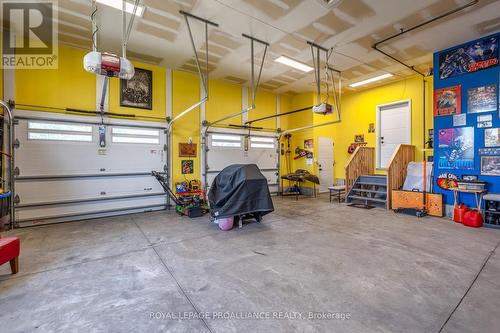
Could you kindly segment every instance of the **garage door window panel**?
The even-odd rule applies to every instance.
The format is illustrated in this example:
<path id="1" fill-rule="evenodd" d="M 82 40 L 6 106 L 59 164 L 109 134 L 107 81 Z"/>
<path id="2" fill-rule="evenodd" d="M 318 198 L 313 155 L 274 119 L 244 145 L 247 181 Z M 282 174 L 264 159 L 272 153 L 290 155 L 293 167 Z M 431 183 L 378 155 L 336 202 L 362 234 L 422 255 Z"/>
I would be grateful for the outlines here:
<path id="1" fill-rule="evenodd" d="M 240 135 L 218 134 L 212 134 L 211 137 L 211 146 L 213 147 L 234 148 L 241 148 L 242 146 L 242 139 Z"/>
<path id="2" fill-rule="evenodd" d="M 145 144 L 159 145 L 160 141 L 160 134 L 159 130 L 149 129 L 140 129 L 121 127 L 112 127 L 112 142 L 115 143 Z"/>
<path id="3" fill-rule="evenodd" d="M 250 140 L 250 146 L 251 148 L 270 149 L 274 149 L 275 147 L 275 142 L 274 138 L 266 137 L 251 137 Z"/>
<path id="4" fill-rule="evenodd" d="M 34 121 L 28 121 L 28 131 L 27 135 L 29 140 L 52 141 L 65 141 L 88 142 L 93 142 L 93 135 L 92 126 L 86 125 L 68 124 Z"/>

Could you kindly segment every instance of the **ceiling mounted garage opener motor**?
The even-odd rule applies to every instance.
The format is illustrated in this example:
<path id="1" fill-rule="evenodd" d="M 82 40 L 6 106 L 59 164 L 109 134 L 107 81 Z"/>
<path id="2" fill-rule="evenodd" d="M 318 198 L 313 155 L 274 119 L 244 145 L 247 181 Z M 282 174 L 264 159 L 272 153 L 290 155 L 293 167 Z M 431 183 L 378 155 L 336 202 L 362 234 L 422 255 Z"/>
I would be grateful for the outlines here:
<path id="1" fill-rule="evenodd" d="M 312 109 L 314 113 L 322 114 L 324 115 L 333 113 L 333 110 L 336 109 L 337 116 L 339 116 L 340 103 L 334 78 L 334 72 L 341 73 L 329 66 L 329 59 L 333 53 L 333 49 L 327 49 L 313 42 L 308 41 L 307 44 L 310 44 L 313 61 L 315 78 L 317 97 L 317 104 Z M 320 61 L 321 57 L 321 52 L 324 52 L 325 56 L 325 63 L 324 67 L 325 75 L 324 84 L 326 88 L 325 97 L 324 101 L 322 101 L 321 94 L 321 88 L 322 84 L 321 75 L 321 65 Z M 333 91 L 333 105 L 329 104 L 330 90 L 330 80 Z M 340 86 L 340 79 L 339 84 Z"/>
<path id="2" fill-rule="evenodd" d="M 112 53 L 102 52 L 97 51 L 97 34 L 98 30 L 96 18 L 97 10 L 96 0 L 92 0 L 92 12 L 91 16 L 92 26 L 92 51 L 85 55 L 83 61 L 84 69 L 88 72 L 104 76 L 101 98 L 99 109 L 101 117 L 101 123 L 99 127 L 99 147 L 106 147 L 106 129 L 104 123 L 104 109 L 109 77 L 113 77 L 128 80 L 134 76 L 135 72 L 133 64 L 126 58 L 126 50 L 130 34 L 139 4 L 140 0 L 135 0 L 132 16 L 127 25 L 126 8 L 127 1 L 122 0 L 122 55 L 121 57 Z"/>

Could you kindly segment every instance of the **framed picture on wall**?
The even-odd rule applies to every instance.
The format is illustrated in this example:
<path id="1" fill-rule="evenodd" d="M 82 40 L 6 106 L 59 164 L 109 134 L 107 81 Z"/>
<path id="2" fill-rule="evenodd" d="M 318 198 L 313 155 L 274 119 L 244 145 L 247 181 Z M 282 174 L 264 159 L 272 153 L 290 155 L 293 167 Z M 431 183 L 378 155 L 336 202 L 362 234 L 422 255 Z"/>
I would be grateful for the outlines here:
<path id="1" fill-rule="evenodd" d="M 153 80 L 152 71 L 135 67 L 135 75 L 129 80 L 120 79 L 120 106 L 151 110 L 152 110 L 152 78 Z"/>
<path id="2" fill-rule="evenodd" d="M 193 174 L 194 172 L 194 164 L 193 160 L 182 160 L 181 163 L 181 170 L 182 174 Z"/>
<path id="3" fill-rule="evenodd" d="M 193 143 L 179 143 L 179 157 L 196 157 L 197 155 L 197 144 Z"/>
<path id="4" fill-rule="evenodd" d="M 442 116 L 460 114 L 461 112 L 461 85 L 440 89 L 434 90 L 434 116 Z"/>
<path id="5" fill-rule="evenodd" d="M 481 156 L 481 175 L 500 176 L 500 156 Z"/>
<path id="6" fill-rule="evenodd" d="M 354 138 L 354 142 L 357 143 L 363 143 L 365 142 L 364 135 L 365 134 L 356 134 Z"/>
<path id="7" fill-rule="evenodd" d="M 314 139 L 305 139 L 304 142 L 304 149 L 310 149 L 314 148 Z"/>
<path id="8" fill-rule="evenodd" d="M 497 110 L 497 88 L 496 84 L 490 85 L 468 89 L 467 92 L 467 112 L 470 113 L 491 112 Z"/>
<path id="9" fill-rule="evenodd" d="M 499 42 L 497 36 L 493 36 L 471 42 L 440 53 L 439 56 L 439 75 L 440 79 L 445 79 L 464 74 L 474 72 L 498 65 L 499 61 L 499 50 L 498 52 Z"/>
<path id="10" fill-rule="evenodd" d="M 474 169 L 474 127 L 462 127 L 458 128 L 438 129 L 438 165 L 440 169 L 472 170 Z"/>
<path id="11" fill-rule="evenodd" d="M 485 147 L 496 147 L 500 146 L 500 128 L 488 128 L 484 130 L 486 131 L 484 136 L 485 140 Z"/>
<path id="12" fill-rule="evenodd" d="M 485 128 L 492 127 L 492 114 L 486 114 L 484 115 L 478 115 L 477 118 L 477 128 Z"/>

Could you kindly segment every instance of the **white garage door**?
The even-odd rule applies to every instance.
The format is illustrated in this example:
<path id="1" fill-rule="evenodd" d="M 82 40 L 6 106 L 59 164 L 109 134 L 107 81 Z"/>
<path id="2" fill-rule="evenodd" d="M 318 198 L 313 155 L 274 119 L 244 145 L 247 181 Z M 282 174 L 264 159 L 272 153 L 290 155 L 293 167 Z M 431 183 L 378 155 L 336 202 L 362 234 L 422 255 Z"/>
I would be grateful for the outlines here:
<path id="1" fill-rule="evenodd" d="M 209 150 L 207 154 L 207 167 L 208 165 L 207 180 L 209 186 L 220 171 L 226 167 L 233 164 L 256 164 L 262 173 L 267 179 L 269 187 L 271 193 L 278 193 L 278 159 L 276 134 L 272 133 L 252 133 L 248 139 L 247 134 L 237 131 L 226 131 L 220 130 L 210 132 L 208 138 Z"/>
<path id="2" fill-rule="evenodd" d="M 166 197 L 163 190 L 154 177 L 150 175 L 152 170 L 164 171 L 166 161 L 164 124 L 113 119 L 105 119 L 105 127 L 100 131 L 100 118 L 15 110 L 16 121 L 15 136 L 19 144 L 15 151 L 15 191 L 16 195 L 15 216 L 16 222 L 21 226 L 49 223 L 162 209 L 166 208 Z M 103 138 L 105 142 L 104 148 L 100 144 Z"/>

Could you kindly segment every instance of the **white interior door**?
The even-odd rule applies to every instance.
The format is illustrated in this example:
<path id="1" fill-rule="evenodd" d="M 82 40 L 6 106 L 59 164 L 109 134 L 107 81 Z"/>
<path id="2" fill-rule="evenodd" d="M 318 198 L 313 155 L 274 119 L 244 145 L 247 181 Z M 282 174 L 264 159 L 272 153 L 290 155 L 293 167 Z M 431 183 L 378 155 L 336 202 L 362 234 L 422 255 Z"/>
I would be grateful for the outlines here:
<path id="1" fill-rule="evenodd" d="M 410 101 L 402 101 L 399 102 L 377 106 L 377 125 L 378 129 L 377 134 L 377 168 L 385 169 L 392 155 L 399 144 L 411 144 L 411 106 Z"/>
<path id="2" fill-rule="evenodd" d="M 333 185 L 333 169 L 334 161 L 333 140 L 332 138 L 324 137 L 318 137 L 318 177 L 320 181 L 320 193 L 328 191 L 328 187 Z"/>

